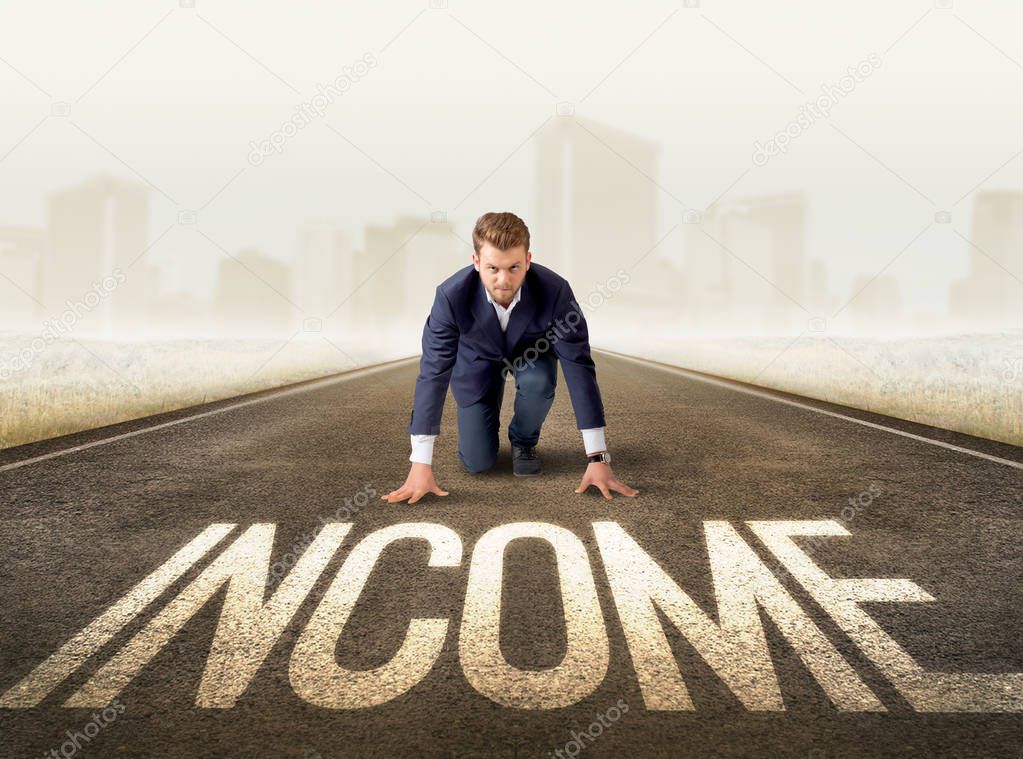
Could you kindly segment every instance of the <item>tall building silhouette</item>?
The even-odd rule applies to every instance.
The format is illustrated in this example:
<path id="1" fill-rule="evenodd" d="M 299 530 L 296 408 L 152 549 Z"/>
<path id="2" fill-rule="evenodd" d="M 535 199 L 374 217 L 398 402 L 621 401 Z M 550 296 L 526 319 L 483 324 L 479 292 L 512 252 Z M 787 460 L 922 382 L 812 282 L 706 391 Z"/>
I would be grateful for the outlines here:
<path id="1" fill-rule="evenodd" d="M 445 220 L 433 220 L 412 216 L 401 216 L 392 225 L 370 225 L 365 228 L 365 253 L 357 258 L 357 290 L 349 301 L 349 319 L 355 319 L 361 324 L 371 324 L 382 330 L 413 328 L 416 338 L 432 306 L 436 286 L 460 268 L 471 264 L 470 253 L 454 234 L 452 225 Z"/>
<path id="2" fill-rule="evenodd" d="M 701 331 L 722 331 L 743 334 L 779 331 L 807 321 L 807 314 L 799 306 L 807 307 L 805 234 L 806 202 L 802 193 L 786 193 L 777 195 L 722 200 L 703 213 L 698 223 L 684 224 L 685 257 L 682 289 L 685 306 L 685 320 Z"/>
<path id="3" fill-rule="evenodd" d="M 966 276 L 953 284 L 950 293 L 950 306 L 954 319 L 968 327 L 1001 329 L 1023 327 L 1023 222 L 1023 191 L 981 191 L 974 196 L 972 225 L 969 250 L 969 271 Z"/>
<path id="4" fill-rule="evenodd" d="M 242 336 L 264 335 L 278 337 L 295 328 L 298 317 L 292 301 L 290 267 L 253 248 L 245 248 L 234 257 L 222 259 L 219 268 L 215 299 L 215 312 L 218 329 L 223 334 Z"/>
<path id="5" fill-rule="evenodd" d="M 49 194 L 47 211 L 48 253 L 43 276 L 45 305 L 52 317 L 71 309 L 80 315 L 82 329 L 108 337 L 133 331 L 145 326 L 148 305 L 156 293 L 157 277 L 156 269 L 143 259 L 137 260 L 149 244 L 149 189 L 142 184 L 105 175 L 88 178 L 80 185 Z M 100 287 L 105 293 L 94 307 L 84 308 L 88 294 Z M 117 270 L 125 277 L 113 288 L 103 287 L 104 280 L 109 283 Z"/>
<path id="6" fill-rule="evenodd" d="M 326 318 L 346 295 L 357 285 L 358 261 L 347 236 L 339 226 L 329 221 L 308 221 L 299 230 L 294 269 L 296 302 L 312 318 L 321 320 Z"/>
<path id="7" fill-rule="evenodd" d="M 41 304 L 43 297 L 43 269 L 45 258 L 46 234 L 42 228 L 20 226 L 0 227 L 0 300 L 0 329 L 17 329 L 26 328 L 33 322 L 44 316 Z"/>
<path id="8" fill-rule="evenodd" d="M 658 240 L 657 215 L 658 187 L 647 177 L 657 178 L 660 148 L 656 143 L 588 119 L 557 116 L 536 135 L 536 218 L 530 225 L 532 247 L 536 262 L 547 265 L 569 280 L 580 302 L 622 268 L 628 270 L 632 281 L 614 296 L 614 304 L 642 301 L 657 284 L 656 251 L 633 268 L 635 262 L 648 253 Z"/>

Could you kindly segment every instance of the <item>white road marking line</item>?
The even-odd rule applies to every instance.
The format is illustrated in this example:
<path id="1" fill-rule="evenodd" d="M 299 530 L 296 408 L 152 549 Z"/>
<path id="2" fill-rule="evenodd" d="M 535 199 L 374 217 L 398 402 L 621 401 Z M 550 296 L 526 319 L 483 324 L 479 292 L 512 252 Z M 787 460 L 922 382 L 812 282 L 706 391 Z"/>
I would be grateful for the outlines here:
<path id="1" fill-rule="evenodd" d="M 1023 469 L 1023 463 L 1007 459 L 882 425 L 777 396 L 768 391 L 759 391 L 725 379 L 717 379 L 680 367 L 660 364 L 653 361 L 603 349 L 594 349 L 595 352 L 601 352 L 646 366 L 681 375 L 694 380 L 771 400 L 780 403 L 848 421 L 864 426 L 888 432 L 915 440 L 1019 469 Z"/>
<path id="2" fill-rule="evenodd" d="M 354 370 L 335 376 L 312 381 L 302 386 L 285 388 L 260 397 L 236 403 L 136 430 L 74 446 L 23 460 L 0 465 L 0 472 L 7 471 L 60 456 L 162 429 L 180 424 L 282 397 L 314 390 L 340 382 L 363 377 L 414 360 L 419 360 L 419 355 Z"/>

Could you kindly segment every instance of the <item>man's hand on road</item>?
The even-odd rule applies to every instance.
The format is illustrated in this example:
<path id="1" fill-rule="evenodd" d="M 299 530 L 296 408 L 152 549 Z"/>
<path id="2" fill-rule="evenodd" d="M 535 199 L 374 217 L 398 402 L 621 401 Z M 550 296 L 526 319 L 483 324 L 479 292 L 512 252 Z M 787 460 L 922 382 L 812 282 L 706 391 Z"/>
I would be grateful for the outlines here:
<path id="1" fill-rule="evenodd" d="M 400 502 L 408 499 L 409 506 L 414 504 L 426 494 L 431 493 L 440 496 L 447 496 L 449 492 L 440 489 L 435 480 L 431 465 L 419 463 L 412 463 L 409 474 L 403 486 L 381 497 L 381 499 L 393 503 Z"/>
<path id="2" fill-rule="evenodd" d="M 629 497 L 635 497 L 639 491 L 626 485 L 614 477 L 611 467 L 607 464 L 600 461 L 589 463 L 580 484 L 575 493 L 584 493 L 589 486 L 593 485 L 599 488 L 606 500 L 612 499 L 611 490 L 615 491 Z"/>

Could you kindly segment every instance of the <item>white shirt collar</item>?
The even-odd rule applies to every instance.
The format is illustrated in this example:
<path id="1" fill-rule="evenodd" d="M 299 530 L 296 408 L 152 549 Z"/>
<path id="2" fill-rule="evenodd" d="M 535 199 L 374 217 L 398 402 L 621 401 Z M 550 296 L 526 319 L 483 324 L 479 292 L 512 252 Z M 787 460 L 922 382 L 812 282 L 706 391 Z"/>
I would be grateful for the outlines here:
<path id="1" fill-rule="evenodd" d="M 521 285 L 516 291 L 510 304 L 505 308 L 510 311 L 512 307 L 520 301 L 521 295 Z M 484 291 L 488 302 L 494 305 L 500 305 L 495 302 L 488 289 L 484 286 Z"/>

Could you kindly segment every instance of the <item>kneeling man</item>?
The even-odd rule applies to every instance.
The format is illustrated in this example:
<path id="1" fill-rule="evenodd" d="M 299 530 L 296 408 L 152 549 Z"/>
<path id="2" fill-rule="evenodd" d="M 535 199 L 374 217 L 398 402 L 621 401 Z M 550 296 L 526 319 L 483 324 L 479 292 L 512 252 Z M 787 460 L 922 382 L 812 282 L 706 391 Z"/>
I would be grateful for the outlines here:
<path id="1" fill-rule="evenodd" d="M 576 494 L 594 485 L 610 500 L 612 490 L 631 497 L 639 492 L 614 478 L 605 441 L 605 416 L 590 350 L 586 323 L 567 280 L 546 267 L 531 264 L 528 227 L 513 213 L 486 213 L 478 219 L 473 232 L 473 264 L 458 271 L 437 287 L 434 303 L 423 330 L 421 358 L 409 428 L 412 448 L 410 472 L 403 486 L 381 497 L 389 502 L 417 502 L 424 494 L 449 495 L 436 484 L 432 469 L 433 442 L 439 433 L 443 407 L 449 383 L 457 404 L 458 454 L 463 467 L 470 473 L 483 473 L 495 464 L 499 446 L 499 416 L 507 373 L 515 375 L 514 413 L 508 428 L 514 475 L 535 476 L 542 470 L 537 448 L 542 425 L 553 403 L 559 360 L 586 451 L 586 468 Z"/>

